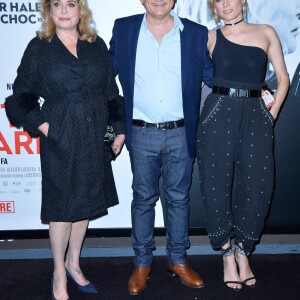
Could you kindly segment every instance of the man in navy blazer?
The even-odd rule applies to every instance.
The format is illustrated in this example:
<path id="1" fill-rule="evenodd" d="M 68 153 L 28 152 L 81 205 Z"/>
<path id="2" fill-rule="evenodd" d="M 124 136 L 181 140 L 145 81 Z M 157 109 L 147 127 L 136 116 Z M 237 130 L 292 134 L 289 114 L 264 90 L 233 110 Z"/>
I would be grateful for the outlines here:
<path id="1" fill-rule="evenodd" d="M 193 161 L 196 154 L 196 135 L 198 123 L 202 84 L 211 86 L 212 66 L 207 49 L 207 28 L 186 19 L 179 18 L 173 10 L 176 0 L 140 0 L 146 10 L 146 14 L 138 15 L 117 19 L 114 25 L 112 38 L 110 42 L 110 52 L 115 72 L 119 77 L 124 96 L 127 128 L 126 145 L 129 152 L 133 174 L 132 228 L 132 241 L 135 254 L 134 262 L 135 266 L 128 283 L 128 290 L 131 295 L 138 295 L 146 286 L 146 282 L 149 277 L 153 258 L 155 205 L 159 197 L 159 178 L 162 174 L 166 208 L 167 270 L 170 274 L 179 276 L 182 283 L 189 287 L 200 288 L 204 286 L 202 278 L 188 266 L 185 259 L 186 251 L 190 244 L 188 236 L 189 198 L 188 191 L 190 187 Z"/>

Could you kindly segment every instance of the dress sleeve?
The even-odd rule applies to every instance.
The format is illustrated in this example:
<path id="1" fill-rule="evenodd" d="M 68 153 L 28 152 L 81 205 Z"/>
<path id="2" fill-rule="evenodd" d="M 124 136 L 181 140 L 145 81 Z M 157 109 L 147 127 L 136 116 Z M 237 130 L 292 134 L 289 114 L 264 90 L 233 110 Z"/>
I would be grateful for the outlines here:
<path id="1" fill-rule="evenodd" d="M 5 99 L 5 109 L 8 118 L 11 123 L 18 128 L 22 127 L 26 131 L 33 137 L 37 136 L 39 132 L 38 127 L 45 121 L 38 102 L 39 97 L 38 88 L 38 50 L 37 39 L 33 39 L 28 45 L 23 55 L 20 66 L 18 67 L 17 74 L 13 87 L 13 94 Z"/>
<path id="2" fill-rule="evenodd" d="M 122 134 L 126 134 L 126 120 L 125 113 L 124 98 L 119 95 L 119 90 L 115 78 L 112 64 L 110 56 L 107 48 L 104 42 L 103 43 L 105 48 L 103 51 L 105 57 L 107 61 L 108 72 L 108 76 L 107 81 L 108 82 L 107 87 L 109 119 L 109 123 L 114 129 L 116 135 Z"/>

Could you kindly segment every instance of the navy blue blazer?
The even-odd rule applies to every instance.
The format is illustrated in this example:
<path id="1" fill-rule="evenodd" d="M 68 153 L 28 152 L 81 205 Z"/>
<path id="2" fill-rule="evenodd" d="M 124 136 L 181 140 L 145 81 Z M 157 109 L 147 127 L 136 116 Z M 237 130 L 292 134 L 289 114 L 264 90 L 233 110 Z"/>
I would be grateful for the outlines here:
<path id="1" fill-rule="evenodd" d="M 196 137 L 199 118 L 199 113 L 201 97 L 201 90 L 202 82 L 211 87 L 211 82 L 213 73 L 213 69 L 210 57 L 207 48 L 208 31 L 206 27 L 193 22 L 187 19 L 181 19 L 184 28 L 180 35 L 181 41 L 181 62 L 183 109 L 187 142 L 190 157 L 193 158 L 196 154 Z M 119 19 L 116 20 L 113 29 L 113 35 L 110 42 L 110 53 L 116 77 L 118 74 L 123 91 L 125 105 L 127 132 L 125 144 L 130 152 L 131 143 L 132 127 L 133 104 L 135 68 L 137 44 L 142 21 L 145 14 L 141 14 Z"/>

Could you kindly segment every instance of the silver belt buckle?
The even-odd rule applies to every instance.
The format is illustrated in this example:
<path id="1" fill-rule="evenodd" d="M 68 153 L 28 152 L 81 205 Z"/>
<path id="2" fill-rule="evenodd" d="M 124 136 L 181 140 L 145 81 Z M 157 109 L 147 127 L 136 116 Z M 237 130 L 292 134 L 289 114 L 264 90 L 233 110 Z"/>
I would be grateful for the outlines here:
<path id="1" fill-rule="evenodd" d="M 158 129 L 162 130 L 166 130 L 167 128 L 167 123 L 158 123 Z"/>

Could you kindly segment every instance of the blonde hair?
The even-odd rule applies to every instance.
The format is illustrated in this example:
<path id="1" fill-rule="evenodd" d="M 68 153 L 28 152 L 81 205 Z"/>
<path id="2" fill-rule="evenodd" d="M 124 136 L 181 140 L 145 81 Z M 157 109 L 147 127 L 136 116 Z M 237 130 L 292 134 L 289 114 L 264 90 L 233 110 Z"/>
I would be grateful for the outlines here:
<path id="1" fill-rule="evenodd" d="M 93 42 L 96 40 L 97 36 L 96 30 L 90 27 L 94 22 L 92 18 L 92 14 L 89 8 L 86 0 L 77 0 L 78 2 L 81 17 L 78 23 L 77 28 L 79 36 L 79 39 L 84 41 Z M 41 7 L 40 5 L 42 20 L 42 30 L 37 32 L 37 36 L 41 39 L 45 39 L 51 41 L 56 31 L 55 25 L 50 16 L 51 4 L 52 0 L 41 0 Z"/>
<path id="2" fill-rule="evenodd" d="M 208 0 L 208 5 L 210 9 L 211 16 L 214 20 L 216 23 L 220 23 L 221 19 L 218 15 L 216 9 L 215 4 L 216 0 Z M 244 1 L 246 2 L 242 4 L 243 13 L 243 17 L 247 20 L 248 6 L 247 0 Z"/>

